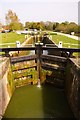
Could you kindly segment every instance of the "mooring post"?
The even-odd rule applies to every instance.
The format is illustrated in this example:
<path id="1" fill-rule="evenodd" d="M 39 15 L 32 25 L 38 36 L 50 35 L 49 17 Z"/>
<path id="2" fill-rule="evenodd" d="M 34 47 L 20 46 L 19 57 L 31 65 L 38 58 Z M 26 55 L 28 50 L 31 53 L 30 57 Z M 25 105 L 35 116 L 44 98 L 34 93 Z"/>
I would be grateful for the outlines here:
<path id="1" fill-rule="evenodd" d="M 8 57 L 10 57 L 9 52 L 7 49 L 5 52 L 5 56 Z"/>
<path id="2" fill-rule="evenodd" d="M 36 51 L 37 60 L 36 58 L 37 66 L 38 78 L 38 87 L 40 87 L 41 75 L 41 60 L 42 48 L 43 43 L 35 43 Z"/>

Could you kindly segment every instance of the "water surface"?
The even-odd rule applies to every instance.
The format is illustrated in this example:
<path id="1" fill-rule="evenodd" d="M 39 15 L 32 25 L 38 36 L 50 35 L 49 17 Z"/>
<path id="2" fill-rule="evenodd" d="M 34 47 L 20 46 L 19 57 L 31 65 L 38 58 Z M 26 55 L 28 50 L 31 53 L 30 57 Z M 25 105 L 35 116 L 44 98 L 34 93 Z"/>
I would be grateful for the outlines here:
<path id="1" fill-rule="evenodd" d="M 64 91 L 58 88 L 56 88 L 51 85 L 42 85 L 41 88 L 38 88 L 37 85 L 31 85 L 22 87 L 16 89 L 8 106 L 6 111 L 4 115 L 4 118 L 70 118 L 68 119 L 73 118 L 73 115 L 71 111 L 66 98 L 65 93 Z"/>

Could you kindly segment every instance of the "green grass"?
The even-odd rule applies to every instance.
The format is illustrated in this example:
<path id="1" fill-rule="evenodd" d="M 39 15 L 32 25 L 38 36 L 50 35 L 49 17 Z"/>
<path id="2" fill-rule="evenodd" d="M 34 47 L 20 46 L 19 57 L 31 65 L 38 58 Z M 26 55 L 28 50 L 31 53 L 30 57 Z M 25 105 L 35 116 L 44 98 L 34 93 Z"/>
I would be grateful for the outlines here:
<path id="1" fill-rule="evenodd" d="M 0 36 L 0 44 L 9 43 L 16 43 L 16 41 L 20 41 L 20 43 L 24 42 L 25 38 L 25 35 L 22 34 L 20 35 L 16 33 L 12 32 L 8 33 L 1 33 Z M 78 44 L 80 44 L 80 41 L 78 41 L 74 39 L 61 35 L 53 34 L 51 34 L 52 36 L 53 41 L 57 44 L 58 44 L 60 40 L 61 42 L 62 40 L 63 44 L 63 47 L 67 47 L 70 46 L 72 48 L 80 48 L 80 46 L 72 45 L 68 45 L 64 44 L 65 43 Z M 14 44 L 10 45 L 0 46 L 1 47 L 6 47 L 10 46 L 11 47 L 15 47 L 16 45 L 17 44 Z"/>
<path id="2" fill-rule="evenodd" d="M 63 47 L 67 47 L 70 46 L 70 48 L 80 48 L 79 44 L 80 46 L 80 41 L 74 39 L 61 35 L 52 35 L 52 37 L 53 41 L 57 44 L 59 44 L 59 41 L 62 41 L 63 45 Z M 69 45 L 63 43 L 65 43 L 72 43 Z M 73 44 L 78 44 L 78 46 L 74 45 L 70 45 Z"/>
<path id="3" fill-rule="evenodd" d="M 74 39 L 61 35 L 52 35 L 52 40 L 58 45 L 60 40 L 61 42 L 62 40 L 62 45 L 63 43 L 62 47 L 66 48 L 70 47 L 71 48 L 79 48 L 80 50 L 80 41 Z M 73 53 L 74 56 L 79 57 L 80 55 L 80 53 Z M 65 43 L 72 43 L 70 44 L 63 44 Z M 70 45 L 72 44 L 79 44 L 77 45 Z"/>
<path id="4" fill-rule="evenodd" d="M 61 90 L 50 85 L 44 85 L 40 88 L 39 88 L 35 85 L 28 85 L 30 86 L 26 86 L 19 88 L 17 88 L 14 93 L 10 102 L 4 115 L 4 118 L 54 118 L 52 117 L 61 118 L 72 118 L 73 116 L 73 115 L 71 111 L 67 102 L 67 99 L 66 99 L 64 91 Z"/>
<path id="5" fill-rule="evenodd" d="M 15 43 L 15 44 L 9 45 L 0 46 L 1 47 L 6 47 L 10 46 L 11 47 L 15 47 L 16 46 L 16 42 L 16 41 L 20 41 L 20 43 L 24 42 L 25 38 L 25 35 L 21 34 L 13 33 L 15 32 L 11 32 L 9 33 L 1 33 L 0 36 L 0 44 L 9 43 Z"/>

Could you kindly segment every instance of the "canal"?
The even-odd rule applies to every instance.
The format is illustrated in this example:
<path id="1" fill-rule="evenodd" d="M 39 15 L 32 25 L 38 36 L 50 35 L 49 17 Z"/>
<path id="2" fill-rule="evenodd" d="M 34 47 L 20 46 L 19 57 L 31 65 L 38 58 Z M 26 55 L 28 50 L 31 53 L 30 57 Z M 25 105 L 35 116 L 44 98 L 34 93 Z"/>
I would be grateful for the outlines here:
<path id="1" fill-rule="evenodd" d="M 68 103 L 67 97 L 66 95 L 65 88 L 63 89 L 56 87 L 53 85 L 44 83 L 44 84 L 40 86 L 42 87 L 37 87 L 37 85 L 28 85 L 17 88 L 16 88 L 10 101 L 4 115 L 2 120 L 4 120 L 6 118 L 37 118 L 50 118 L 54 120 L 54 119 L 57 120 L 57 119 L 60 120 L 71 120 L 75 119 L 70 107 Z M 53 52 L 53 51 L 43 51 L 43 54 L 52 54 Z M 31 50 L 30 55 L 35 54 L 34 50 L 33 53 Z M 43 40 L 44 46 L 45 44 Z M 54 52 L 56 54 L 55 51 Z"/>
<path id="2" fill-rule="evenodd" d="M 61 119 L 65 118 L 64 119 L 70 120 L 74 118 L 73 113 L 72 113 L 67 101 L 66 96 L 64 90 L 57 88 L 56 88 L 51 85 L 43 85 L 39 88 L 38 89 L 37 85 L 29 85 L 27 86 L 21 87 L 16 89 L 11 99 L 6 111 L 4 115 L 4 118 L 2 119 L 7 118 L 54 118 L 58 119 L 57 118 Z"/>

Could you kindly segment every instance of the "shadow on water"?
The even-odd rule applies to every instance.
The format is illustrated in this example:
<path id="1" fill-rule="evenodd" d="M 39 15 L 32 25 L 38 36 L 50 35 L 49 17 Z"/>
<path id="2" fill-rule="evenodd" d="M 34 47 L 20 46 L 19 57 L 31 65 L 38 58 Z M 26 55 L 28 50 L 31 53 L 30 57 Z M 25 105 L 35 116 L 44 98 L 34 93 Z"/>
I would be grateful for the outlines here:
<path id="1" fill-rule="evenodd" d="M 22 87 L 16 89 L 8 106 L 6 111 L 4 115 L 4 118 L 55 118 L 55 120 L 59 119 L 64 120 L 62 119 L 67 120 L 72 120 L 74 118 L 72 113 L 67 102 L 64 91 L 54 87 L 51 85 L 42 85 L 41 88 L 39 88 L 35 85 L 31 85 Z"/>
<path id="2" fill-rule="evenodd" d="M 43 85 L 42 91 L 43 105 L 44 113 L 44 117 L 48 118 L 63 119 L 63 118 L 66 119 L 67 118 L 68 119 L 72 119 L 73 117 L 73 115 L 69 107 L 65 94 L 64 90 L 57 88 L 56 88 L 51 85 L 46 84 L 48 85 L 44 86 Z"/>

